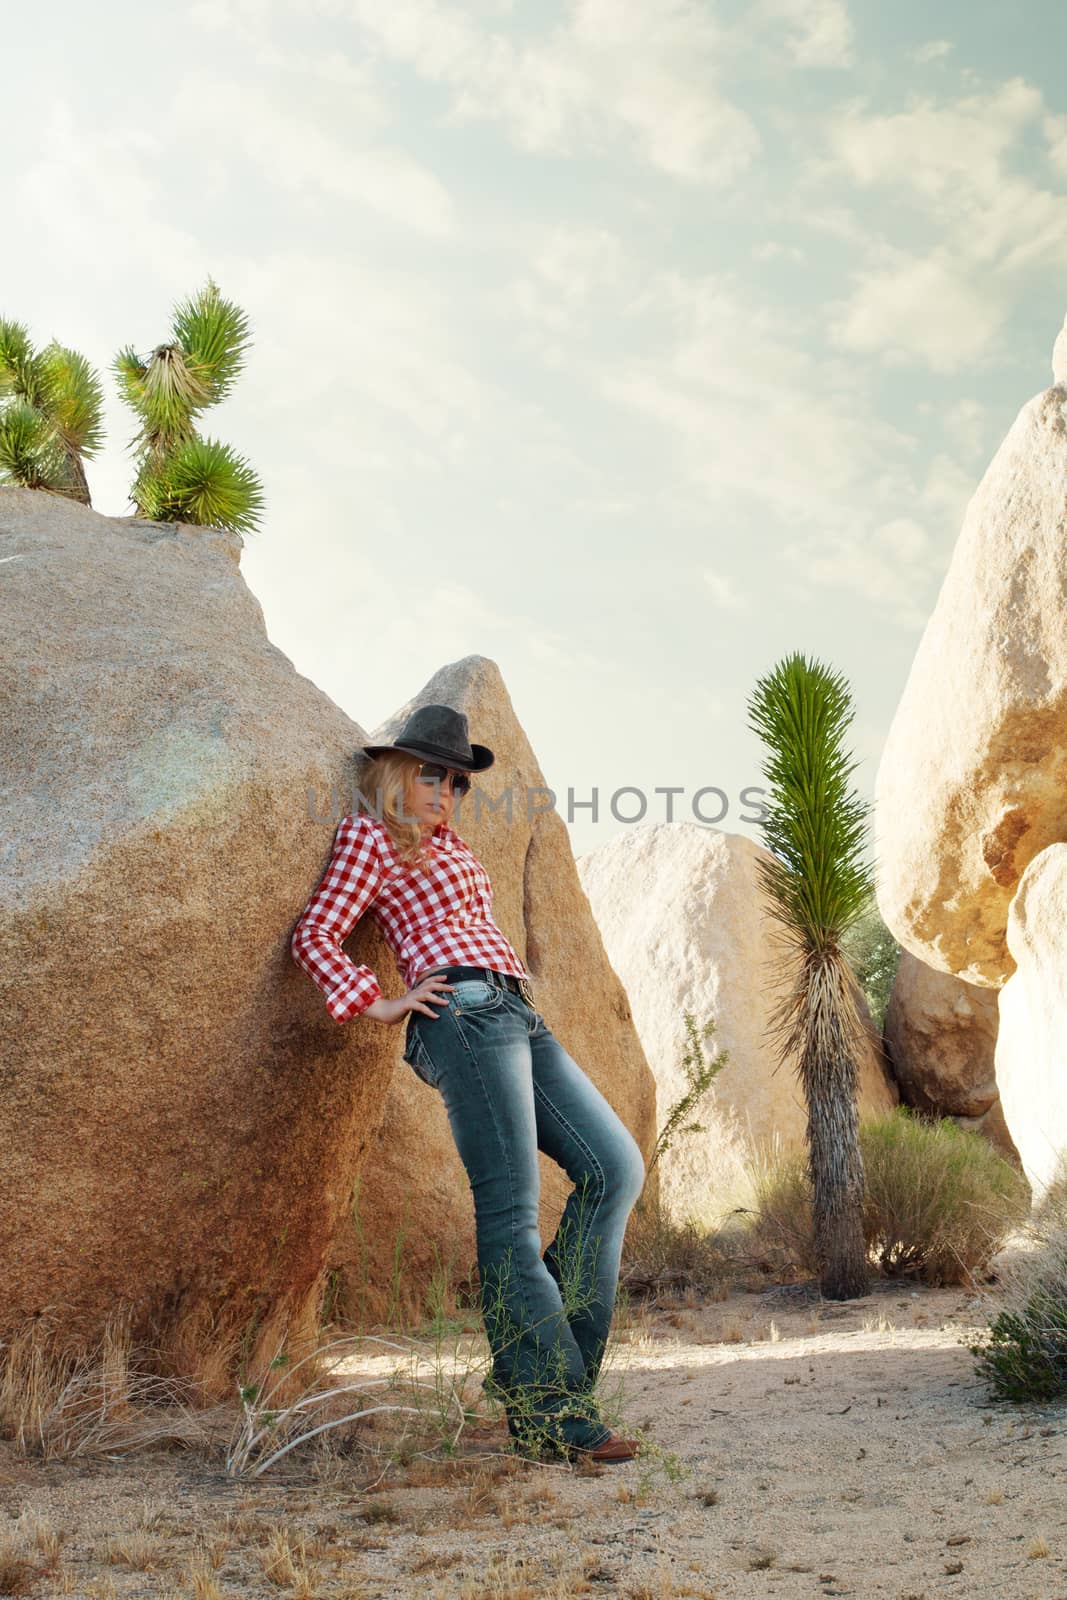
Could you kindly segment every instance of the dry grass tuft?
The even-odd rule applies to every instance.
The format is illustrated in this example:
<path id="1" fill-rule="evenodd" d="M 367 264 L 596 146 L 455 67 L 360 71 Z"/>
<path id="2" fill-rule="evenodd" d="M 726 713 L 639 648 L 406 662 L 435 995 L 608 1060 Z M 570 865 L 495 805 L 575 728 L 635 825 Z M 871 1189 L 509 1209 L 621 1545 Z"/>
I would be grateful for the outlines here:
<path id="1" fill-rule="evenodd" d="M 153 1571 L 166 1564 L 162 1541 L 151 1533 L 141 1530 L 109 1541 L 104 1549 L 103 1558 L 109 1565 L 126 1567 L 140 1571 Z"/>
<path id="2" fill-rule="evenodd" d="M 73 1341 L 47 1315 L 30 1319 L 0 1347 L 0 1435 L 11 1440 L 19 1454 L 49 1459 L 111 1454 L 168 1443 L 205 1444 L 214 1416 L 198 1407 L 194 1388 L 180 1379 L 162 1377 L 152 1369 L 150 1353 L 133 1349 L 128 1310 L 114 1314 L 95 1341 Z"/>
<path id="3" fill-rule="evenodd" d="M 38 1566 L 12 1540 L 5 1540 L 0 1546 L 0 1596 L 19 1596 L 36 1594 L 39 1590 L 40 1576 Z"/>
<path id="4" fill-rule="evenodd" d="M 692 1220 L 677 1220 L 658 1196 L 650 1199 L 642 1198 L 631 1212 L 626 1231 L 619 1287 L 625 1296 L 647 1301 L 648 1305 L 690 1309 L 704 1299 L 724 1295 L 748 1262 L 738 1260 L 738 1242 L 744 1234 L 735 1224 L 709 1229 Z"/>

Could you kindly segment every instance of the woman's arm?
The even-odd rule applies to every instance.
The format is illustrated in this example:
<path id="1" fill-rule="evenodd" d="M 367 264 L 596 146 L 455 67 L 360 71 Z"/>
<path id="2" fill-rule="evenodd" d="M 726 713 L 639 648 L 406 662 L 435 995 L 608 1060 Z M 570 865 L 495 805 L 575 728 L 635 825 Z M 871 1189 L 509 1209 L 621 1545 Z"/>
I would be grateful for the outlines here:
<path id="1" fill-rule="evenodd" d="M 327 1009 L 336 1022 L 343 1023 L 357 1017 L 383 995 L 376 976 L 369 967 L 355 964 L 340 947 L 362 913 L 372 902 L 385 872 L 376 840 L 364 817 L 345 815 L 337 825 L 329 865 L 296 924 L 290 943 L 292 957 L 325 994 Z"/>

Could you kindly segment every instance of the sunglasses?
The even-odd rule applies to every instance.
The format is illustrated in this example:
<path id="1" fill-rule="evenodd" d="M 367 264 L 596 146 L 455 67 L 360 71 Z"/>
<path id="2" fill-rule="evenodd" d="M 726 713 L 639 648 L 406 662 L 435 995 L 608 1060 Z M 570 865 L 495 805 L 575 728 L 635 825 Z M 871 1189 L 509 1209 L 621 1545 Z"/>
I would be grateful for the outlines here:
<path id="1" fill-rule="evenodd" d="M 417 777 L 417 781 L 424 782 L 443 782 L 451 774 L 451 786 L 453 794 L 458 797 L 467 793 L 470 788 L 470 779 L 466 774 L 453 771 L 447 767 L 433 762 L 425 762 L 420 767 Z"/>

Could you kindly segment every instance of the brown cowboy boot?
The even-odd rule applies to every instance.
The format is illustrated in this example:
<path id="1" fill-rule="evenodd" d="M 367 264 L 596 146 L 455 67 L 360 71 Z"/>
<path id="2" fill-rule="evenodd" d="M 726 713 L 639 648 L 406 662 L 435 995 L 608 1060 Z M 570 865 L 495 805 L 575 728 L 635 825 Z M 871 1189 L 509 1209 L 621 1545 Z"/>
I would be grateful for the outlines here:
<path id="1" fill-rule="evenodd" d="M 596 1446 L 592 1447 L 569 1446 L 568 1452 L 572 1460 L 578 1459 L 609 1463 L 630 1460 L 639 1454 L 641 1449 L 639 1441 L 625 1438 L 612 1433 L 609 1437 Z"/>

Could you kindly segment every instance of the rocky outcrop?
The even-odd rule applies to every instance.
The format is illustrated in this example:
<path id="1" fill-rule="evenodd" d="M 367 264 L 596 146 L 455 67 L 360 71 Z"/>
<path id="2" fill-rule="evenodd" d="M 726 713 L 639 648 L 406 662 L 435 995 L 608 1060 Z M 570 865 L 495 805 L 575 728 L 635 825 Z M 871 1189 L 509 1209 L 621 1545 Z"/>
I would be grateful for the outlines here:
<path id="1" fill-rule="evenodd" d="M 297 1338 L 315 1329 L 326 1273 L 349 1268 L 352 1191 L 359 1184 L 372 1273 L 381 1272 L 405 1200 L 426 1262 L 435 1244 L 445 1256 L 465 1226 L 471 1196 L 457 1162 L 450 1168 L 444 1111 L 401 1059 L 404 1030 L 370 1022 L 338 1026 L 288 950 L 292 928 L 327 859 L 335 821 L 329 796 L 351 792 L 356 750 L 370 737 L 268 641 L 261 609 L 240 575 L 241 537 L 196 527 L 108 517 L 45 491 L 0 488 L 0 610 L 6 650 L 0 697 L 6 756 L 0 875 L 0 981 L 7 1004 L 0 1070 L 0 1152 L 6 1179 L 0 1243 L 0 1318 L 5 1330 L 46 1306 L 88 1336 L 118 1304 L 131 1307 L 135 1329 L 187 1350 L 202 1323 L 245 1333 L 249 1354 L 271 1350 L 283 1325 Z M 556 817 L 520 833 L 470 832 L 487 851 L 501 923 L 539 975 L 545 1012 L 648 1147 L 654 1091 L 624 999 L 588 918 Z M 498 777 L 537 772 L 493 663 L 473 656 L 427 686 L 432 699 L 443 681 L 506 755 Z M 379 972 L 389 994 L 403 987 L 374 923 L 364 918 L 347 947 Z"/>
<path id="2" fill-rule="evenodd" d="M 1056 1176 L 1060 1157 L 1067 1157 L 1067 843 L 1051 846 L 1029 862 L 1009 909 L 1007 939 L 1016 968 L 999 993 L 999 1028 L 994 1062 L 1005 1116 L 1036 1200 Z"/>
<path id="3" fill-rule="evenodd" d="M 899 962 L 885 1018 L 884 1037 L 903 1103 L 939 1116 L 951 1116 L 963 1126 L 982 1133 L 1008 1159 L 1018 1166 L 1019 1157 L 1005 1122 L 995 1070 L 994 1059 L 998 1028 L 998 990 L 973 985 L 934 969 L 904 950 Z"/>
<path id="4" fill-rule="evenodd" d="M 781 1066 L 766 1027 L 782 986 L 790 981 L 796 965 L 784 961 L 773 933 L 781 933 L 764 911 L 756 861 L 768 853 L 749 839 L 693 822 L 632 825 L 578 861 L 579 871 L 612 965 L 625 985 L 645 1054 L 656 1078 L 658 1126 L 686 1088 L 682 1058 L 687 1046 L 684 1011 L 694 1015 L 698 1028 L 711 1017 L 716 1023 L 711 1052 L 726 1049 L 730 1056 L 698 1117 L 708 1132 L 680 1139 L 661 1161 L 661 1195 L 675 1213 L 711 1222 L 722 1215 L 724 1178 L 731 1175 L 731 1154 L 740 1138 L 745 1146 L 801 1144 L 805 1138 L 806 1108 L 792 1061 Z M 889 1109 L 898 1097 L 869 1017 L 869 1047 L 860 1065 L 860 1113 Z"/>
<path id="5" fill-rule="evenodd" d="M 971 500 L 935 608 L 919 645 L 881 757 L 876 782 L 874 824 L 881 915 L 899 942 L 928 965 L 978 985 L 999 986 L 1015 968 L 1006 937 L 1009 906 L 1029 862 L 1063 836 L 1067 749 L 1067 346 L 1063 334 L 1056 345 L 1055 386 L 1025 404 Z"/>

